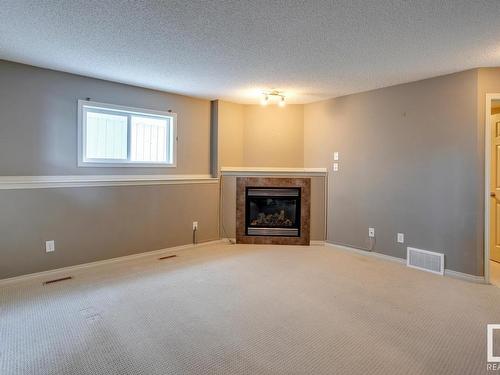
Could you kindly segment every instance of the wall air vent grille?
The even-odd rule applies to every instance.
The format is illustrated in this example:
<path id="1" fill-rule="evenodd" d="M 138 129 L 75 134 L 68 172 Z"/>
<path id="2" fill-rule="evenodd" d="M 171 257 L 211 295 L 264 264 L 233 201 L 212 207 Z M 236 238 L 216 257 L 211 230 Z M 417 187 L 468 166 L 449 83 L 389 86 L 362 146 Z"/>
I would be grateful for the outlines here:
<path id="1" fill-rule="evenodd" d="M 407 266 L 441 275 L 444 275 L 444 254 L 408 247 L 407 250 Z"/>

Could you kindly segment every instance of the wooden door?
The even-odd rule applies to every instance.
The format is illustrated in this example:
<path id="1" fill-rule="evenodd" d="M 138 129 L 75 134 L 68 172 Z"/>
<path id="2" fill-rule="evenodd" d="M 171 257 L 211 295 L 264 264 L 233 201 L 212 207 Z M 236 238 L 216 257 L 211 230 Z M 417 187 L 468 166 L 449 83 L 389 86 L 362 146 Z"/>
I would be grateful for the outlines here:
<path id="1" fill-rule="evenodd" d="M 491 187 L 490 194 L 491 198 L 490 213 L 490 259 L 500 263 L 500 114 L 491 115 L 492 127 L 492 145 L 491 168 Z"/>

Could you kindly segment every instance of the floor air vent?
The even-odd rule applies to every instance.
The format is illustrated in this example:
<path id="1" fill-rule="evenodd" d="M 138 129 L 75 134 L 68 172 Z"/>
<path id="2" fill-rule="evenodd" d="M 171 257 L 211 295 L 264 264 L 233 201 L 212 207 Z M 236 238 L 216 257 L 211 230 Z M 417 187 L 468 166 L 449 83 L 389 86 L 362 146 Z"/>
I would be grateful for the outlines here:
<path id="1" fill-rule="evenodd" d="M 171 258 L 177 257 L 177 255 L 169 255 L 165 256 L 158 258 L 158 260 L 170 259 Z"/>
<path id="2" fill-rule="evenodd" d="M 63 281 L 67 280 L 71 280 L 72 278 L 73 277 L 69 276 L 67 277 L 66 277 L 50 280 L 43 282 L 44 285 L 50 284 Z"/>
<path id="3" fill-rule="evenodd" d="M 437 274 L 444 275 L 444 254 L 408 247 L 407 248 L 407 266 L 410 267 L 430 272 Z"/>

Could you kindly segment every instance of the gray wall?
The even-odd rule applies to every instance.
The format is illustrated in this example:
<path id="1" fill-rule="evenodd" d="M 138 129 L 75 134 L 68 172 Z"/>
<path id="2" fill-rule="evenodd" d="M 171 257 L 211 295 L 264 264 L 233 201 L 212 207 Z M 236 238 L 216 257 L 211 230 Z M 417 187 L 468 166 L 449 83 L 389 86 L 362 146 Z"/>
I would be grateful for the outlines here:
<path id="1" fill-rule="evenodd" d="M 483 205 L 484 92 L 500 91 L 500 74 L 498 70 L 480 69 L 460 73 L 311 104 L 304 106 L 304 163 L 306 167 L 331 167 L 333 151 L 340 151 L 340 172 L 330 172 L 328 207 L 328 241 L 368 248 L 367 227 L 376 227 L 375 251 L 404 258 L 406 245 L 446 253 L 446 268 L 476 275 L 483 274 Z M 0 60 L 0 175 L 139 174 L 143 173 L 210 174 L 210 101 L 203 100 L 42 69 Z M 191 243 L 191 221 L 200 221 L 199 241 L 218 239 L 218 184 L 179 185 L 41 189 L 25 190 L 0 190 L 0 278 L 7 277 L 183 244 Z M 97 101 L 162 110 L 171 109 L 178 114 L 178 167 L 173 169 L 115 168 L 77 168 L 76 141 L 77 99 L 88 97 Z M 324 220 L 320 210 L 325 201 L 313 199 L 313 239 L 321 239 Z M 225 204 L 231 201 L 231 184 L 225 186 L 224 220 L 229 235 L 235 231 L 230 221 L 234 208 Z M 56 252 L 49 254 L 44 253 L 44 240 L 56 239 Z M 396 243 L 396 232 L 405 232 L 407 242 L 402 245 Z"/>
<path id="2" fill-rule="evenodd" d="M 210 101 L 203 100 L 47 70 L 0 60 L 0 176 L 16 175 L 147 174 L 210 174 Z M 218 184 L 204 184 L 36 189 L 22 190 L 0 190 L 0 279 L 18 275 L 179 245 L 192 243 L 192 221 L 199 221 L 198 241 L 202 242 L 218 238 Z M 102 102 L 161 110 L 171 109 L 178 114 L 178 168 L 77 168 L 77 100 L 86 97 Z M 56 240 L 56 252 L 47 254 L 44 248 L 46 240 Z"/>
<path id="3" fill-rule="evenodd" d="M 445 253 L 446 268 L 474 275 L 483 275 L 483 209 L 481 200 L 484 182 L 482 166 L 482 133 L 478 131 L 477 87 L 478 71 L 473 70 L 455 74 L 348 96 L 306 105 L 304 111 L 305 167 L 330 167 L 328 219 L 328 241 L 363 248 L 370 247 L 367 234 L 369 225 L 376 228 L 375 251 L 400 258 L 406 258 L 406 247 L 410 246 Z M 340 171 L 335 173 L 331 170 L 334 150 L 340 152 Z M 405 232 L 407 242 L 403 245 L 396 243 L 396 232 Z"/>
<path id="4" fill-rule="evenodd" d="M 218 239 L 217 211 L 218 207 L 218 184 L 207 184 L 65 188 L 14 190 L 0 190 L 0 279 L 30 273 L 153 250 L 192 243 L 192 221 L 199 221 L 198 242 Z M 44 253 L 45 240 L 56 240 L 56 252 Z"/>
<path id="5" fill-rule="evenodd" d="M 0 60 L 0 175 L 65 175 L 88 174 L 137 174 L 141 173 L 160 174 L 210 174 L 210 105 L 209 101 L 100 80 L 13 63 Z M 165 111 L 169 109 L 178 114 L 177 126 L 178 144 L 176 168 L 78 168 L 76 148 L 77 142 L 77 100 L 90 97 L 93 101 Z"/>

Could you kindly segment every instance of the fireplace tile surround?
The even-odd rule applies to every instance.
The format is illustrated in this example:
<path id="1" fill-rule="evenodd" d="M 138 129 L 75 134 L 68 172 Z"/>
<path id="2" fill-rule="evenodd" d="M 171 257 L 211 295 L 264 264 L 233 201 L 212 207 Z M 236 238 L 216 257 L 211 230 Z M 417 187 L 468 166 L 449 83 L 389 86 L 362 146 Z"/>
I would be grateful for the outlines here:
<path id="1" fill-rule="evenodd" d="M 255 244 L 309 245 L 310 239 L 310 202 L 311 182 L 310 178 L 280 177 L 237 177 L 236 182 L 236 243 Z M 248 195 L 249 190 L 258 196 L 274 192 L 277 196 L 268 198 L 275 201 L 282 199 L 282 203 L 273 203 L 278 205 L 280 213 L 268 214 L 268 218 L 272 218 L 279 223 L 277 227 L 269 228 L 265 231 L 260 231 L 256 228 L 265 227 L 265 225 L 251 225 L 249 216 L 247 212 L 249 206 Z M 294 189 L 299 192 L 295 203 L 298 207 L 291 209 L 286 207 L 285 203 L 291 204 L 290 198 L 284 199 Z M 299 213 L 297 218 L 292 217 L 295 210 Z M 261 212 L 260 221 L 266 216 Z M 260 224 L 258 220 L 253 217 L 253 222 Z M 262 194 L 254 193 L 262 190 Z M 297 219 L 297 225 L 293 225 Z M 292 227 L 297 228 L 294 232 Z"/>

